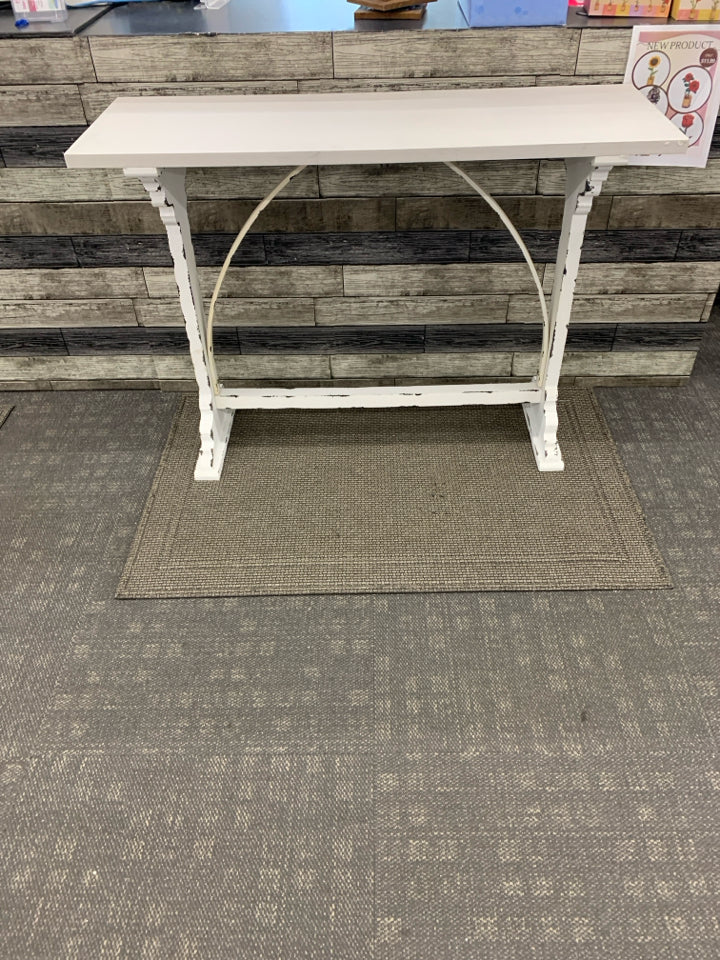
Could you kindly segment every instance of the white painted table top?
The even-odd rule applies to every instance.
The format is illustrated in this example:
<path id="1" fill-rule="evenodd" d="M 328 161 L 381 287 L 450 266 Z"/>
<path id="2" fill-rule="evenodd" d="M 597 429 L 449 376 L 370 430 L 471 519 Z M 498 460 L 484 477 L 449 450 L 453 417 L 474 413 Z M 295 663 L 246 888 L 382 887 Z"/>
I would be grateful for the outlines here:
<path id="1" fill-rule="evenodd" d="M 332 94 L 212 96 L 117 98 L 64 155 L 68 167 L 104 167 L 109 168 L 243 166 L 417 162 L 618 156 L 685 152 L 689 139 L 637 91 L 628 85 L 580 85 L 576 86 Z"/>

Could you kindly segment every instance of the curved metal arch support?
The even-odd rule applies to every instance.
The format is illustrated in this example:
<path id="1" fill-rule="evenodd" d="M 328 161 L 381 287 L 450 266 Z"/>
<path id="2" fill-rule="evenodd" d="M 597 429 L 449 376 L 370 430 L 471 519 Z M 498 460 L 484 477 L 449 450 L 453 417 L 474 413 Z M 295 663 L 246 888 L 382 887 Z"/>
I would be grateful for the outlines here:
<path id="1" fill-rule="evenodd" d="M 538 294 L 543 323 L 543 332 L 540 364 L 543 365 L 549 351 L 551 325 L 545 296 L 542 285 L 533 260 L 520 234 L 508 216 L 497 201 L 478 184 L 466 173 L 453 162 L 444 161 L 448 167 L 472 187 L 498 216 L 517 244 L 528 266 Z"/>
<path id="2" fill-rule="evenodd" d="M 304 164 L 295 168 L 269 193 L 258 203 L 239 231 L 224 261 L 213 291 L 209 307 L 206 328 L 206 339 L 209 374 L 215 393 L 219 392 L 219 384 L 214 355 L 213 334 L 215 306 L 226 275 L 233 258 L 249 230 L 260 214 L 279 193 L 299 174 L 308 166 Z"/>

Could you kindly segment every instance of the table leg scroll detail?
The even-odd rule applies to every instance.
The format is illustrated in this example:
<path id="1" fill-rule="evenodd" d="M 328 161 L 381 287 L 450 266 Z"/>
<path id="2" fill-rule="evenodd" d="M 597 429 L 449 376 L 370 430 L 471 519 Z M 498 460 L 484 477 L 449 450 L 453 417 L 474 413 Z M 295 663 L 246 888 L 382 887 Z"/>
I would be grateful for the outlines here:
<path id="1" fill-rule="evenodd" d="M 212 344 L 206 336 L 202 296 L 195 259 L 187 210 L 187 202 L 184 183 L 186 170 L 149 168 L 125 170 L 125 176 L 138 176 L 150 197 L 152 204 L 158 209 L 166 230 L 190 349 L 190 353 L 199 394 L 200 424 L 200 451 L 194 474 L 196 480 L 219 480 L 226 452 L 235 411 L 217 407 L 216 378 Z"/>

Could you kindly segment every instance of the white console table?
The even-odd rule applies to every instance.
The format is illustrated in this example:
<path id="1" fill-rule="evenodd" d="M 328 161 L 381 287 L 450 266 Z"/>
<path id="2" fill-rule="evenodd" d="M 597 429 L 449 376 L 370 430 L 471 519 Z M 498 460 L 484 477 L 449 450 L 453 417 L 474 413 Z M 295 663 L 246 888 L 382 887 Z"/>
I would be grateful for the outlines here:
<path id="1" fill-rule="evenodd" d="M 117 98 L 64 155 L 69 168 L 122 168 L 127 176 L 141 179 L 166 228 L 199 392 L 201 448 L 195 471 L 196 480 L 218 480 L 221 473 L 235 409 L 425 406 L 522 403 L 539 470 L 561 470 L 564 466 L 557 441 L 557 392 L 586 222 L 592 204 L 612 166 L 630 156 L 684 152 L 689 140 L 635 89 L 621 85 L 304 95 Z M 537 285 L 544 340 L 537 375 L 527 382 L 439 386 L 272 389 L 228 389 L 218 381 L 212 342 L 212 312 L 205 318 L 189 225 L 184 181 L 186 167 L 292 166 L 296 168 L 259 204 L 241 232 L 225 265 L 262 208 L 306 165 L 394 163 L 445 162 L 490 203 L 518 241 Z M 548 310 L 534 266 L 517 232 L 494 201 L 455 164 L 464 161 L 494 161 L 557 157 L 566 161 L 566 196 L 553 290 Z"/>

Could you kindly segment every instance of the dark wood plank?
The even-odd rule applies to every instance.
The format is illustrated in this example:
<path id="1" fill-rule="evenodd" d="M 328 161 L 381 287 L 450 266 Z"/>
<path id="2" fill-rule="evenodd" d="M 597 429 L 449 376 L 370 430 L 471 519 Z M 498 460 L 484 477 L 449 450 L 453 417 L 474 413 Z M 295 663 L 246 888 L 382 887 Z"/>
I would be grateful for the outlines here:
<path id="1" fill-rule="evenodd" d="M 440 197 L 397 197 L 397 226 L 399 230 L 418 229 L 424 230 L 447 229 L 491 229 L 499 227 L 501 223 L 497 215 L 479 196 L 444 196 Z M 548 196 L 500 196 L 495 198 L 516 227 L 538 229 L 561 229 L 564 202 L 560 197 Z M 601 197 L 594 202 L 589 218 L 590 229 L 603 229 L 608 226 L 612 199 Z"/>
<path id="2" fill-rule="evenodd" d="M 653 262 L 659 260 L 674 260 L 680 237 L 680 230 L 616 231 L 591 230 L 586 233 L 582 256 L 584 262 L 622 262 L 628 260 Z M 484 262 L 514 262 L 522 260 L 522 254 L 510 235 L 501 230 L 472 231 L 470 237 L 470 260 Z M 560 231 L 527 229 L 522 231 L 523 238 L 534 260 L 539 263 L 555 262 Z M 689 257 L 686 259 L 710 259 L 701 257 Z"/>
<path id="3" fill-rule="evenodd" d="M 377 327 L 358 327 L 310 328 L 275 328 L 271 329 L 237 328 L 241 352 L 247 354 L 282 353 L 320 354 L 324 355 L 367 352 L 409 352 L 422 353 L 424 349 L 424 327 L 408 326 L 399 328 Z"/>
<path id="4" fill-rule="evenodd" d="M 103 328 L 62 329 L 63 334 L 68 353 L 73 356 L 88 355 L 118 354 L 159 355 L 188 354 L 189 350 L 186 333 L 183 328 L 141 328 L 137 329 Z M 214 333 L 214 344 L 215 352 L 236 354 L 240 351 L 237 336 L 234 328 L 219 328 Z"/>
<path id="5" fill-rule="evenodd" d="M 67 355 L 67 350 L 61 331 L 56 329 L 42 330 L 10 329 L 0 331 L 0 356 L 22 355 L 27 356 L 38 356 Z"/>
<path id="6" fill-rule="evenodd" d="M 705 260 L 720 261 L 720 229 L 709 229 L 705 230 L 698 230 L 682 231 L 677 252 L 676 259 L 680 261 L 691 260 Z"/>
<path id="7" fill-rule="evenodd" d="M 703 333 L 704 327 L 698 323 L 642 324 L 622 323 L 617 325 L 613 350 L 655 350 L 659 349 L 678 350 L 689 350 L 699 347 Z"/>
<path id="8" fill-rule="evenodd" d="M 542 339 L 542 329 L 540 324 L 498 324 L 494 325 L 464 325 L 430 326 L 426 327 L 426 352 L 441 352 L 472 351 L 484 349 L 522 351 L 539 351 Z M 613 342 L 614 329 L 613 325 L 589 326 L 583 327 L 570 327 L 568 335 L 568 349 L 587 350 L 610 350 Z"/>
<path id="9" fill-rule="evenodd" d="M 7 167 L 65 167 L 63 154 L 87 127 L 83 126 L 36 127 L 0 127 L 0 151 Z"/>
<path id="10" fill-rule="evenodd" d="M 100 236 L 80 236 L 72 239 L 79 265 L 84 267 L 99 266 L 171 266 L 172 262 L 166 236 L 120 235 Z M 197 263 L 202 266 L 218 266 L 222 263 L 234 239 L 234 234 L 199 234 L 194 237 L 194 245 Z M 265 247 L 262 235 L 250 235 L 244 240 L 232 262 L 237 265 L 248 264 L 260 265 L 265 262 Z"/>
<path id="11" fill-rule="evenodd" d="M 265 246 L 268 264 L 379 264 L 423 262 L 440 263 L 467 262 L 469 249 L 469 233 L 465 231 L 411 231 L 407 232 L 384 232 L 340 234 L 281 234 L 265 235 Z"/>
<path id="12" fill-rule="evenodd" d="M 0 268 L 7 269 L 20 269 L 28 267 L 70 267 L 78 265 L 78 260 L 71 238 L 55 236 L 49 237 L 23 237 L 0 237 Z"/>

